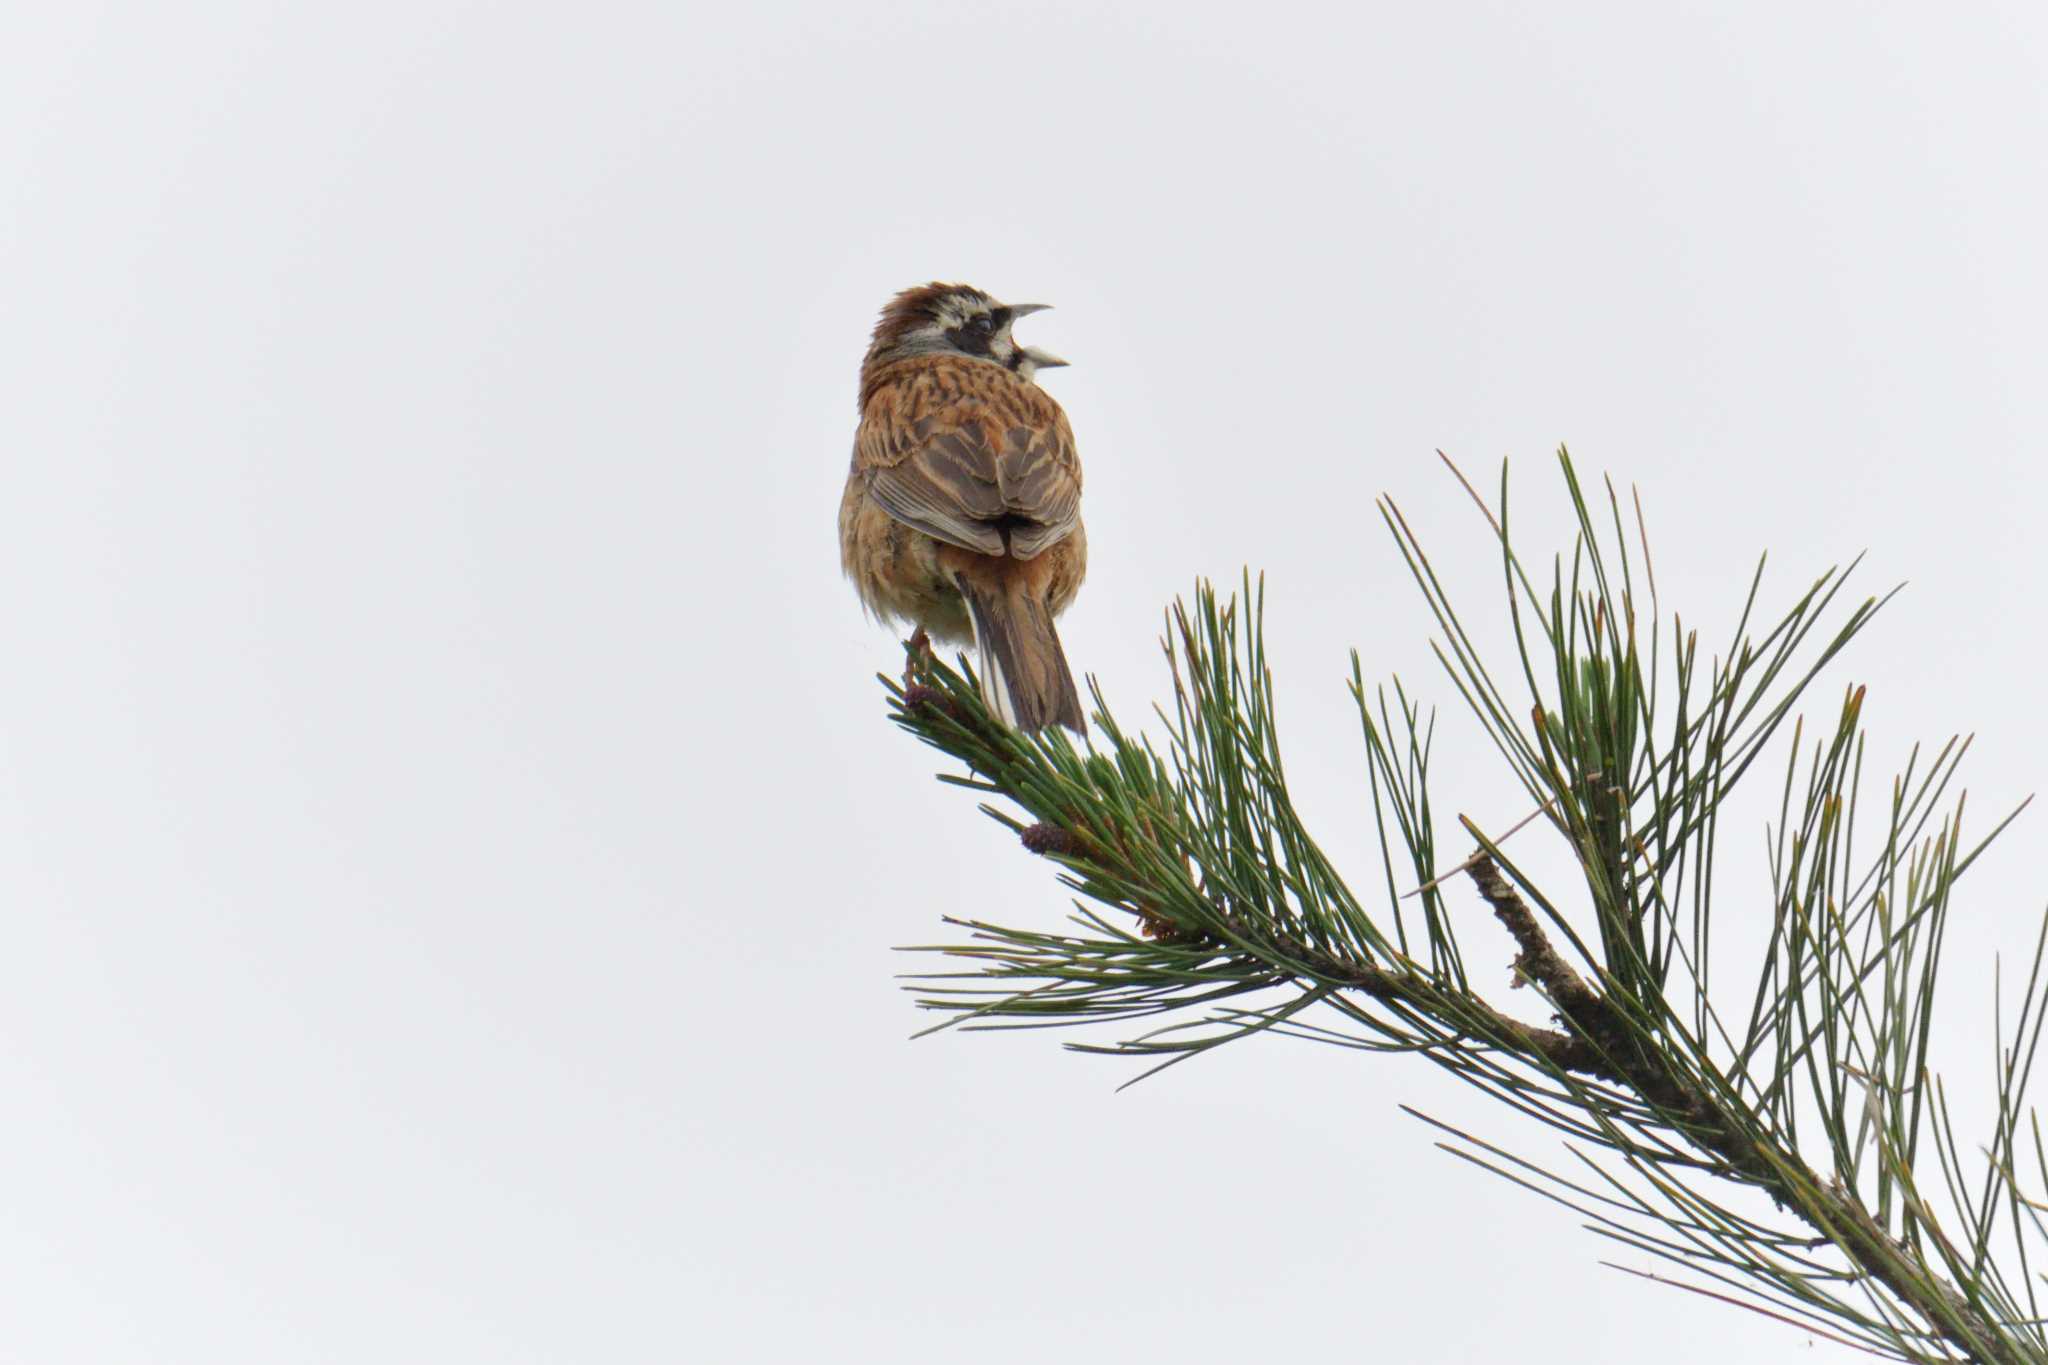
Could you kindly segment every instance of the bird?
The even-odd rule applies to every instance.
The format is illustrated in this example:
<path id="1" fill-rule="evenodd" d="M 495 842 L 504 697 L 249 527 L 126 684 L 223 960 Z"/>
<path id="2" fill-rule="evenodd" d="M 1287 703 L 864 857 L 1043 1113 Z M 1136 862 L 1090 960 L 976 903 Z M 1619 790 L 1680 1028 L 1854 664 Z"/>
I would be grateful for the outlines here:
<path id="1" fill-rule="evenodd" d="M 1004 724 L 1031 734 L 1054 724 L 1085 732 L 1079 694 L 1053 622 L 1074 599 L 1086 572 L 1087 544 L 1080 512 L 1082 473 L 1072 429 L 1061 406 L 1036 382 L 1037 373 L 1069 363 L 1050 353 L 1015 341 L 1013 323 L 1050 305 L 1004 304 L 971 285 L 934 282 L 902 290 L 884 306 L 860 368 L 859 422 L 838 520 L 842 563 L 870 616 L 913 624 L 912 665 L 932 639 L 974 645 L 983 702 Z"/>

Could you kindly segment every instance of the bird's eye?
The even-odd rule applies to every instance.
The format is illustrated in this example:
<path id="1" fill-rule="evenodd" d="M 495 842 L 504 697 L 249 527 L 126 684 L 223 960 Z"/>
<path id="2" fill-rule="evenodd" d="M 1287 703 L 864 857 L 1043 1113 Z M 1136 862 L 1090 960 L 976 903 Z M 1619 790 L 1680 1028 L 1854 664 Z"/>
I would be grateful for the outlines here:
<path id="1" fill-rule="evenodd" d="M 986 315 L 979 315 L 971 320 L 967 325 L 967 330 L 979 334 L 987 334 L 993 329 L 992 319 Z"/>

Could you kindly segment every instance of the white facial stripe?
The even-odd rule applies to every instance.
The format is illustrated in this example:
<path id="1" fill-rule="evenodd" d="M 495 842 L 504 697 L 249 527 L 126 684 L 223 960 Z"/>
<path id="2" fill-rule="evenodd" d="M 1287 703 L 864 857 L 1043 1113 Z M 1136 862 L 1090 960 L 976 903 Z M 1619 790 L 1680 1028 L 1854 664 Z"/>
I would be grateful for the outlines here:
<path id="1" fill-rule="evenodd" d="M 938 304 L 937 318 L 945 330 L 957 329 L 976 317 L 989 314 L 996 305 L 991 300 L 964 293 L 943 295 Z"/>

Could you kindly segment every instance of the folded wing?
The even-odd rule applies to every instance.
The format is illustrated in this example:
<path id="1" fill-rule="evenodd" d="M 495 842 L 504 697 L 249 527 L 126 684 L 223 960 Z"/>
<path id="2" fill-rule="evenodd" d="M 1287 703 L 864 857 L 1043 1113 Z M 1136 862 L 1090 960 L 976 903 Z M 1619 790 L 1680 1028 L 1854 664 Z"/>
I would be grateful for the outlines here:
<path id="1" fill-rule="evenodd" d="M 988 555 L 1030 559 L 1070 534 L 1078 519 L 1080 480 L 1071 431 L 1063 419 L 1038 427 L 1019 425 L 1000 427 L 977 416 L 957 423 L 930 416 L 912 423 L 892 450 L 876 441 L 856 453 L 860 464 L 869 470 L 869 490 L 877 504 L 897 520 L 958 547 Z"/>

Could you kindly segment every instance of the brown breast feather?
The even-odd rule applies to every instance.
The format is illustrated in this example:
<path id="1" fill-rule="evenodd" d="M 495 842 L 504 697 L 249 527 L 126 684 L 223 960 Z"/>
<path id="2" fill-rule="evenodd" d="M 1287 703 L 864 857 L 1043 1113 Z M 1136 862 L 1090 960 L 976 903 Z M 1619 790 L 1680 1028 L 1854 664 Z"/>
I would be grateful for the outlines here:
<path id="1" fill-rule="evenodd" d="M 869 495 L 893 518 L 947 543 L 982 554 L 1029 559 L 1068 536 L 1078 522 L 1081 475 L 1072 431 L 1057 403 L 1037 387 L 986 361 L 920 356 L 891 366 L 866 403 L 855 449 L 855 467 L 867 474 Z"/>

